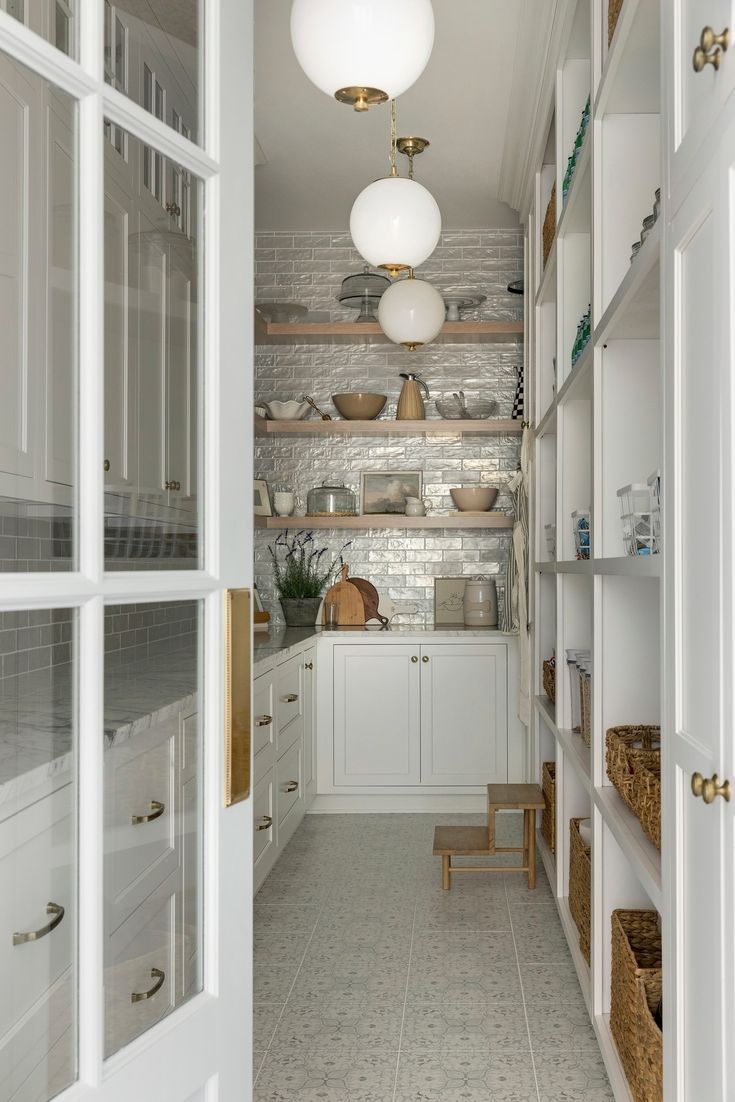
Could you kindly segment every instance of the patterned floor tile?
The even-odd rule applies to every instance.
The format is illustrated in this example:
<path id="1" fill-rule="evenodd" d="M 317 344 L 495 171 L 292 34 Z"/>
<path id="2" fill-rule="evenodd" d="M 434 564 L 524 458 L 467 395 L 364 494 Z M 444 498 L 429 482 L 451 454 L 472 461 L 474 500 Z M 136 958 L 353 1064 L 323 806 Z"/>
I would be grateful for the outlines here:
<path id="1" fill-rule="evenodd" d="M 609 1085 L 600 1052 L 570 1052 L 572 1053 L 545 1054 L 536 1063 L 540 1102 L 613 1102 L 614 1097 Z"/>
<path id="2" fill-rule="evenodd" d="M 285 1002 L 293 984 L 296 973 L 295 968 L 271 963 L 262 965 L 254 964 L 253 996 L 254 1002 Z"/>
<path id="3" fill-rule="evenodd" d="M 270 1045 L 283 1008 L 283 1004 L 255 1003 L 253 1009 L 253 1049 L 265 1052 Z"/>
<path id="4" fill-rule="evenodd" d="M 450 892 L 431 900 L 422 900 L 417 903 L 415 925 L 416 930 L 452 931 L 457 930 L 479 931 L 486 930 L 510 930 L 510 917 L 507 904 L 504 899 L 491 902 L 466 899 Z"/>
<path id="5" fill-rule="evenodd" d="M 430 999 L 440 1000 L 464 995 L 469 998 L 492 999 L 502 1004 L 520 1005 L 522 1000 L 521 985 L 516 964 L 507 963 L 487 968 L 478 968 L 474 960 L 470 957 L 461 965 L 433 964 L 426 964 L 412 959 L 408 985 L 408 998 L 426 1001 Z"/>
<path id="6" fill-rule="evenodd" d="M 289 999 L 272 1043 L 285 1049 L 295 1045 L 315 1044 L 321 1046 L 350 1044 L 357 1048 L 364 1047 L 368 1050 L 378 1048 L 398 1050 L 403 1012 L 403 998 L 399 991 L 392 1000 L 367 1000 L 363 993 L 330 995 L 319 999 Z"/>
<path id="7" fill-rule="evenodd" d="M 402 1036 L 402 1045 L 412 1050 L 425 1049 L 446 1052 L 487 1051 L 491 1052 L 508 1051 L 530 1053 L 528 1033 L 522 1000 L 513 1003 L 453 995 L 440 1000 L 419 1000 L 412 998 L 407 1002 Z"/>
<path id="8" fill-rule="evenodd" d="M 547 904 L 554 905 L 554 898 L 545 872 L 543 870 L 537 874 L 536 889 L 528 889 L 527 873 L 507 873 L 504 879 L 508 900 L 511 905 L 522 905 Z"/>
<path id="9" fill-rule="evenodd" d="M 487 1053 L 443 1053 L 413 1052 L 410 1048 L 400 1054 L 395 1102 L 538 1102 L 533 1067 L 530 1056 L 519 1054 Z"/>
<path id="10" fill-rule="evenodd" d="M 366 1051 L 360 1048 L 332 1044 L 325 1048 L 310 1044 L 284 1049 L 274 1045 L 267 1056 L 259 1075 L 254 1094 L 254 1102 L 392 1102 L 396 1069 L 396 1052 Z"/>
<path id="11" fill-rule="evenodd" d="M 319 998 L 327 992 L 362 992 L 366 998 L 390 998 L 405 994 L 408 965 L 408 957 L 402 965 L 370 964 L 357 964 L 347 958 L 332 960 L 326 957 L 322 960 L 307 959 L 299 972 L 292 992 L 295 998 Z"/>
<path id="12" fill-rule="evenodd" d="M 554 904 L 534 907 L 522 905 L 511 906 L 510 911 L 518 959 L 521 964 L 537 963 L 542 964 L 563 963 L 569 961 L 569 948 Z"/>

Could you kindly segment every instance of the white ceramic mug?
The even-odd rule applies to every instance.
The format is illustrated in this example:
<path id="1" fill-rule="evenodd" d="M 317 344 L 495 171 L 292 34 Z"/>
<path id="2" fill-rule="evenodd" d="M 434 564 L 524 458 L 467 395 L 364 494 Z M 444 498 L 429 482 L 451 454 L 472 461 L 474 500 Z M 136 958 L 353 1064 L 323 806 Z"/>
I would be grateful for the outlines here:
<path id="1" fill-rule="evenodd" d="M 426 516 L 426 508 L 422 499 L 414 497 L 406 497 L 406 507 L 405 512 L 407 516 Z"/>
<path id="2" fill-rule="evenodd" d="M 278 516 L 289 516 L 293 513 L 295 505 L 295 497 L 293 492 L 287 491 L 275 491 L 273 498 L 273 502 L 275 511 Z"/>

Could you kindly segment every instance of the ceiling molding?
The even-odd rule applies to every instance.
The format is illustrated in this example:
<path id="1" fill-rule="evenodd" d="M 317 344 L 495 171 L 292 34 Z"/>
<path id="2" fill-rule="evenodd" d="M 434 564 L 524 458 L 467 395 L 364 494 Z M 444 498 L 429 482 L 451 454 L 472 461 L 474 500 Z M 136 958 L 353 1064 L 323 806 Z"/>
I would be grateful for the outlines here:
<path id="1" fill-rule="evenodd" d="M 554 105 L 556 65 L 562 43 L 568 35 L 574 8 L 574 0 L 532 0 L 525 6 L 516 46 L 511 102 L 499 180 L 499 197 L 519 212 L 520 221 L 525 223 L 533 196 L 534 173 L 543 156 Z"/>

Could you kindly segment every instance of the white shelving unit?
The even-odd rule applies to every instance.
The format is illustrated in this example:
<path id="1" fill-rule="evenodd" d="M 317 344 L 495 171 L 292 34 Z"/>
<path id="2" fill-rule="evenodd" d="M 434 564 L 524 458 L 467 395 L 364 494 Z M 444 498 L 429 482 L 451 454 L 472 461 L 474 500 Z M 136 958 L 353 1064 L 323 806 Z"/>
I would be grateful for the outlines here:
<path id="1" fill-rule="evenodd" d="M 625 0 L 612 43 L 607 42 L 607 0 L 573 0 L 558 60 L 548 142 L 536 178 L 528 224 L 530 391 L 535 438 L 532 500 L 534 665 L 534 737 L 539 775 L 543 760 L 556 762 L 557 823 L 555 856 L 540 840 L 541 852 L 616 1099 L 632 1098 L 610 1029 L 611 911 L 624 906 L 663 910 L 661 857 L 607 778 L 605 767 L 605 733 L 610 726 L 631 723 L 657 724 L 661 721 L 660 630 L 661 556 L 627 557 L 624 549 L 617 488 L 646 478 L 662 465 L 662 398 L 659 306 L 662 233 L 658 222 L 633 261 L 629 257 L 660 183 L 659 4 L 649 0 Z M 593 831 L 592 966 L 579 951 L 578 932 L 569 910 L 569 819 L 589 815 Z M 564 651 L 584 648 L 593 652 L 591 747 L 572 728 L 572 700 Z M 594 107 L 565 204 L 561 202 L 563 177 L 587 96 Z M 571 515 L 574 509 L 591 510 L 591 559 L 576 560 Z M 552 177 L 556 180 L 558 230 L 544 266 L 541 237 Z M 577 326 L 589 303 L 592 307 L 592 338 L 574 366 L 570 359 Z M 542 662 L 554 651 L 558 657 L 555 707 L 542 689 Z M 556 524 L 556 559 L 548 555 L 544 527 Z"/>

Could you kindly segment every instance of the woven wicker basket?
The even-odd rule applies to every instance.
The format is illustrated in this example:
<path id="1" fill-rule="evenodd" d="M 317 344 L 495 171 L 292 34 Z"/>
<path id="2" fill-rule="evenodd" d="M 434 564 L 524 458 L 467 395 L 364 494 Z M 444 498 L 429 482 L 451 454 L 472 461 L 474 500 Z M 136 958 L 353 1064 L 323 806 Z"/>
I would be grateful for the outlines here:
<path id="1" fill-rule="evenodd" d="M 662 988 L 662 963 L 661 940 L 655 911 L 617 910 L 612 913 L 612 945 L 610 1025 L 635 1102 L 660 1102 L 663 1098 L 663 1034 L 653 1018 L 653 1012 L 660 1001 Z"/>
<path id="2" fill-rule="evenodd" d="M 541 833 L 548 845 L 551 852 L 555 852 L 556 807 L 555 802 L 555 776 L 556 766 L 555 762 L 543 762 L 542 767 L 542 781 L 541 785 L 545 803 L 541 820 Z"/>
<path id="3" fill-rule="evenodd" d="M 588 673 L 580 672 L 579 682 L 580 690 L 580 732 L 585 745 L 591 746 L 591 678 Z"/>
<path id="4" fill-rule="evenodd" d="M 570 823 L 569 906 L 571 914 L 579 932 L 579 940 L 580 948 L 588 964 L 590 964 L 591 913 L 591 849 L 585 845 L 579 831 L 579 825 L 583 820 L 579 818 L 571 818 Z"/>
<path id="5" fill-rule="evenodd" d="M 639 726 L 621 726 L 608 729 L 606 737 L 606 761 L 607 775 L 629 808 L 636 813 L 636 806 L 633 794 L 633 777 L 637 767 L 656 768 L 660 762 L 660 726 L 641 725 Z"/>
<path id="6" fill-rule="evenodd" d="M 545 692 L 551 703 L 555 703 L 556 675 L 556 667 L 555 658 L 543 661 L 542 673 L 543 687 Z"/>
<path id="7" fill-rule="evenodd" d="M 542 230 L 543 265 L 545 266 L 549 256 L 554 240 L 556 232 L 556 184 L 554 183 L 544 219 Z"/>
<path id="8" fill-rule="evenodd" d="M 652 762 L 647 765 L 637 764 L 633 776 L 632 795 L 635 813 L 645 833 L 659 851 L 661 847 L 661 795 L 660 760 L 657 764 Z"/>
<path id="9" fill-rule="evenodd" d="M 608 45 L 612 42 L 619 15 L 623 4 L 623 0 L 608 0 Z"/>

